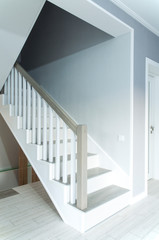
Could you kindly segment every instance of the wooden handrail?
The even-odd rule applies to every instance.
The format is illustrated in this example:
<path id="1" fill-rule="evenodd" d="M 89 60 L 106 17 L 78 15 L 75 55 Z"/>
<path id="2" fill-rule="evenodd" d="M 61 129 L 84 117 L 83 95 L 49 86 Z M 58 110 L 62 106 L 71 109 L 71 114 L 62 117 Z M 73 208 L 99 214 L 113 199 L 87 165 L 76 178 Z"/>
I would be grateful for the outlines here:
<path id="1" fill-rule="evenodd" d="M 77 133 L 77 126 L 78 126 L 76 122 L 59 106 L 46 92 L 47 91 L 43 90 L 31 76 L 17 63 L 16 62 L 15 67 L 22 75 L 32 86 L 41 96 L 54 110 L 59 116 L 67 125 L 76 135 Z"/>

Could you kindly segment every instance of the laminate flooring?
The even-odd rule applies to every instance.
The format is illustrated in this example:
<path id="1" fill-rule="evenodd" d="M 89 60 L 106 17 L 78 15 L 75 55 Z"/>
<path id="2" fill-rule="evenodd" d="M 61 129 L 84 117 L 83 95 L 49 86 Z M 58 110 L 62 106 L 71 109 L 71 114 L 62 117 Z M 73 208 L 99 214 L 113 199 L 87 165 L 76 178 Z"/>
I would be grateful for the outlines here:
<path id="1" fill-rule="evenodd" d="M 149 180 L 149 196 L 137 203 L 126 208 L 83 234 L 80 233 L 63 223 L 54 206 L 51 202 L 40 182 L 30 184 L 15 188 L 13 189 L 20 194 L 0 199 L 0 240 L 142 240 L 159 240 L 159 181 L 153 180 Z"/>

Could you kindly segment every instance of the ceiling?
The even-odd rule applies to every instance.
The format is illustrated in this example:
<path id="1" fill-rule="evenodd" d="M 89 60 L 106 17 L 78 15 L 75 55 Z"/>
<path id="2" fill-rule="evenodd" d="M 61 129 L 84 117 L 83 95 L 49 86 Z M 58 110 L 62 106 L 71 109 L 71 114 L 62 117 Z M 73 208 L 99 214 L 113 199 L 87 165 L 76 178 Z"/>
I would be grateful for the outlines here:
<path id="1" fill-rule="evenodd" d="M 159 0 L 109 0 L 115 4 L 130 15 L 146 27 L 158 36 L 159 36 Z"/>

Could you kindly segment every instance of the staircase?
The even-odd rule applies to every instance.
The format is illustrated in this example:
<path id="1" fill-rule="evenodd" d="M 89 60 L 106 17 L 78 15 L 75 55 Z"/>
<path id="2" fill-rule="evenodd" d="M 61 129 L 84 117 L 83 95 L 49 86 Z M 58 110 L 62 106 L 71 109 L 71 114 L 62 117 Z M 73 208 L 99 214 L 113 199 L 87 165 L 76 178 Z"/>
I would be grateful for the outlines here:
<path id="1" fill-rule="evenodd" d="M 51 98 L 39 86 L 20 65 L 16 64 L 9 75 L 4 86 L 4 92 L 0 97 L 0 112 L 31 164 L 51 199 L 64 222 L 81 232 L 84 232 L 90 228 L 114 214 L 128 205 L 130 200 L 130 191 L 120 186 L 114 184 L 115 172 L 101 167 L 97 154 L 87 153 L 87 127 L 84 125 L 79 125 Z"/>

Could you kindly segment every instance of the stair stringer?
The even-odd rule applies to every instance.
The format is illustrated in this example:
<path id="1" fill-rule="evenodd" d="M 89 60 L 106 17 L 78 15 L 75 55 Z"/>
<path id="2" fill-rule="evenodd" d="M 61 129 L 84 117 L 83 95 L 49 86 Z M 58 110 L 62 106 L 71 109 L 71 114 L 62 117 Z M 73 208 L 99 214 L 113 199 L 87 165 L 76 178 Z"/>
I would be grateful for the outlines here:
<path id="1" fill-rule="evenodd" d="M 108 153 L 106 153 L 92 137 L 88 135 L 88 151 L 92 153 L 96 153 L 98 155 L 99 159 L 99 167 L 111 170 L 113 171 L 113 182 L 114 184 L 124 188 L 131 189 L 131 181 L 130 176 L 126 173 L 124 171 L 111 157 Z"/>

